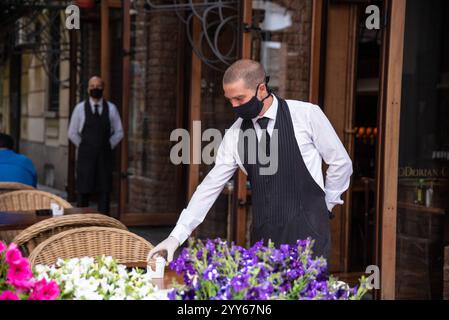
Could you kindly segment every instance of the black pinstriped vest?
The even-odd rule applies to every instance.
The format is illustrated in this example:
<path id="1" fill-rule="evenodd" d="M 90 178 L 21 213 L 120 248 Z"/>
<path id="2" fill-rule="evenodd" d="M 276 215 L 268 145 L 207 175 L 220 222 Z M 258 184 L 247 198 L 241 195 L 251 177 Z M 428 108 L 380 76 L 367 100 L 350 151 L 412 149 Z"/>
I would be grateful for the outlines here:
<path id="1" fill-rule="evenodd" d="M 277 96 L 279 104 L 274 128 L 278 134 L 278 167 L 276 173 L 271 175 L 262 175 L 260 170 L 263 166 L 259 162 L 249 161 L 251 157 L 247 150 L 255 150 L 248 147 L 252 139 L 246 139 L 240 132 L 239 145 L 239 150 L 245 152 L 239 156 L 247 172 L 252 189 L 252 211 L 253 217 L 251 229 L 251 243 L 264 239 L 266 243 L 270 238 L 276 245 L 285 244 L 295 244 L 297 240 L 309 237 L 315 239 L 314 253 L 318 256 L 324 255 L 328 259 L 330 247 L 330 239 L 329 216 L 325 201 L 325 193 L 312 177 L 303 160 L 295 135 L 291 115 L 286 102 Z M 243 120 L 241 128 L 243 132 L 247 130 L 255 130 L 252 120 Z"/>
<path id="2" fill-rule="evenodd" d="M 111 126 L 109 116 L 109 108 L 106 100 L 103 100 L 103 109 L 101 115 L 93 115 L 89 101 L 87 100 L 84 105 L 85 121 L 81 134 L 81 143 L 78 150 L 77 169 L 77 191 L 81 193 L 106 192 L 111 190 L 112 182 L 113 156 L 109 139 L 111 135 Z"/>

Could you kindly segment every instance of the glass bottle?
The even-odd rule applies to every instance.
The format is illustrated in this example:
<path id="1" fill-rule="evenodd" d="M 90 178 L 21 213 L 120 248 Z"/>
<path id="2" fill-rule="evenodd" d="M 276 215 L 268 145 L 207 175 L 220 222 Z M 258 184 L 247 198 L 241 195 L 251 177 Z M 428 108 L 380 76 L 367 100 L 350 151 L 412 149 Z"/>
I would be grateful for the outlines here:
<path id="1" fill-rule="evenodd" d="M 424 203 L 424 181 L 423 179 L 419 179 L 418 184 L 416 198 L 416 204 L 421 205 L 425 204 Z"/>
<path id="2" fill-rule="evenodd" d="M 432 207 L 433 203 L 433 192 L 434 194 L 433 185 L 433 181 L 432 181 L 429 188 L 427 189 L 425 195 L 426 193 L 425 200 L 425 204 L 427 208 Z"/>

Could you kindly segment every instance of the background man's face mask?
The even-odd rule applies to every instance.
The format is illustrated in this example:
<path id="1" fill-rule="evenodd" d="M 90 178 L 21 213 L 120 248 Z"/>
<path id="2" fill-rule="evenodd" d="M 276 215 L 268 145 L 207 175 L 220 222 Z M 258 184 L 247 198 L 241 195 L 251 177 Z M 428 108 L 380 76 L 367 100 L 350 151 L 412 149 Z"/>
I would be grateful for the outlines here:
<path id="1" fill-rule="evenodd" d="M 247 102 L 237 107 L 232 108 L 237 115 L 237 116 L 245 120 L 249 120 L 255 118 L 259 115 L 262 110 L 264 101 L 271 96 L 271 95 L 270 91 L 267 96 L 262 101 L 257 98 L 257 95 L 260 84 L 256 87 L 256 92 L 254 96 Z"/>
<path id="2" fill-rule="evenodd" d="M 102 98 L 103 93 L 103 89 L 101 88 L 94 88 L 89 91 L 91 97 L 95 99 L 99 99 Z"/>

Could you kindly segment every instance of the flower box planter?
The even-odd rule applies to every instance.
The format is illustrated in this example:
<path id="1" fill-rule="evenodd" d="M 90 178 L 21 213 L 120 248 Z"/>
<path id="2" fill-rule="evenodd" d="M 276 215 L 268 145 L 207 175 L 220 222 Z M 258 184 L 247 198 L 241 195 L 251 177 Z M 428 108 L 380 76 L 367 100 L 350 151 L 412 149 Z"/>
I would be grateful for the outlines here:
<path id="1" fill-rule="evenodd" d="M 261 241 L 248 250 L 234 245 L 229 246 L 226 242 L 220 239 L 203 241 L 190 239 L 188 248 L 183 249 L 179 257 L 170 264 L 171 268 L 183 276 L 184 284 L 175 284 L 173 289 L 169 292 L 169 298 L 173 300 L 268 300 L 272 299 L 281 300 L 360 300 L 368 290 L 366 279 L 362 276 L 359 287 L 350 288 L 346 283 L 338 281 L 335 277 L 329 276 L 327 270 L 327 263 L 324 258 L 313 257 L 313 241 L 309 239 L 302 241 L 298 241 L 296 245 L 282 245 L 276 249 L 271 242 L 265 247 Z"/>

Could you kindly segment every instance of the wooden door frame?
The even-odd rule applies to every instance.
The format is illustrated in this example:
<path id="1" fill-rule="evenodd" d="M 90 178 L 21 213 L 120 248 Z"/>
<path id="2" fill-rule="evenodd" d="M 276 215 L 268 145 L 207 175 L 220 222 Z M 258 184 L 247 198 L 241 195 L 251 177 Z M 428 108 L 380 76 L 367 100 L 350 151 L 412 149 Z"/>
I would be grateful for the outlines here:
<path id="1" fill-rule="evenodd" d="M 189 113 L 188 117 L 189 121 L 190 145 L 190 162 L 188 168 L 188 178 L 187 201 L 191 201 L 190 200 L 199 184 L 200 174 L 201 144 L 196 143 L 197 141 L 201 141 L 201 137 L 194 135 L 194 121 L 201 121 L 201 90 L 202 66 L 202 61 L 192 48 L 191 59 L 190 90 L 189 105 Z M 194 17 L 192 22 L 193 38 L 194 43 L 196 43 L 200 40 L 201 26 L 200 21 L 198 17 Z M 191 233 L 193 237 L 198 237 L 198 228 Z"/>
<path id="2" fill-rule="evenodd" d="M 120 219 L 125 212 L 128 192 L 128 151 L 129 111 L 129 105 L 130 87 L 129 83 L 130 77 L 130 61 L 131 39 L 131 18 L 129 13 L 131 5 L 131 0 L 122 0 L 122 44 L 123 48 L 122 69 L 122 96 L 121 116 L 124 120 L 122 124 L 124 135 L 120 145 L 119 195 L 118 210 L 118 218 Z"/>
<path id="3" fill-rule="evenodd" d="M 321 94 L 323 86 L 323 72 L 325 68 L 324 62 L 325 36 L 326 25 L 325 21 L 326 13 L 325 0 L 313 0 L 312 7 L 311 40 L 309 80 L 309 102 L 320 106 L 322 96 Z"/>
<path id="4" fill-rule="evenodd" d="M 353 111 L 355 102 L 358 17 L 359 8 L 356 3 L 339 2 L 329 5 L 328 1 L 316 1 L 313 8 L 310 80 L 310 98 L 313 103 L 321 102 L 323 109 L 346 148 L 349 154 L 353 156 L 353 139 L 352 130 L 353 120 Z M 333 250 L 331 272 L 349 272 L 349 244 L 351 212 L 351 192 L 346 192 L 342 195 L 345 205 L 335 207 L 334 212 L 336 217 L 332 222 L 332 229 L 333 237 L 338 236 L 332 240 L 335 245 Z M 345 117 L 340 117 L 343 111 Z"/>
<path id="5" fill-rule="evenodd" d="M 69 81 L 69 115 L 71 116 L 76 105 L 78 82 L 77 83 L 78 70 L 77 72 L 78 38 L 79 32 L 75 29 L 71 29 L 73 30 L 69 30 L 70 54 Z M 76 152 L 76 147 L 69 139 L 68 144 L 68 163 L 67 190 L 66 188 L 68 201 L 71 202 L 75 201 L 75 174 Z"/>
<path id="6" fill-rule="evenodd" d="M 248 224 L 248 204 L 247 181 L 247 177 L 240 168 L 235 175 L 235 184 L 233 198 L 233 213 L 231 219 L 233 233 L 231 237 L 237 245 L 244 246 L 246 245 L 247 241 L 246 237 Z M 242 1 L 239 10 L 241 17 L 239 32 L 240 37 L 239 50 L 239 59 L 251 59 L 252 49 L 252 36 L 250 31 L 245 30 L 245 26 L 252 26 L 252 1 Z"/>
<path id="7" fill-rule="evenodd" d="M 379 140 L 377 152 L 378 157 L 377 166 L 376 204 L 377 220 L 375 260 L 376 265 L 380 267 L 381 286 L 380 291 L 376 293 L 377 298 L 390 300 L 395 299 L 396 279 L 396 237 L 397 203 L 398 169 L 400 128 L 400 118 L 402 87 L 403 59 L 406 10 L 406 0 L 385 0 L 385 8 L 387 8 L 387 22 L 384 34 L 382 61 L 381 92 L 379 114 Z"/>
<path id="8" fill-rule="evenodd" d="M 379 107 L 379 141 L 376 154 L 376 213 L 376 242 L 374 262 L 380 269 L 381 275 L 381 288 L 375 294 L 376 298 L 385 299 L 395 299 L 396 239 L 397 199 L 397 178 L 398 167 L 400 115 L 401 105 L 403 57 L 405 24 L 406 0 L 385 0 L 385 7 L 387 11 L 383 41 L 381 69 L 381 77 Z M 318 36 L 319 30 L 323 25 L 323 7 L 320 0 L 315 0 L 314 4 L 312 26 L 312 50 L 310 80 L 310 100 L 315 103 L 319 100 L 320 81 L 322 77 L 319 70 L 323 68 L 322 63 L 318 70 L 316 64 L 321 61 L 319 56 L 323 51 L 323 38 Z"/>
<path id="9" fill-rule="evenodd" d="M 110 87 L 110 37 L 109 14 L 110 6 L 108 0 L 102 0 L 100 6 L 100 19 L 101 27 L 100 31 L 101 33 L 100 44 L 100 48 L 101 78 L 105 81 L 104 88 L 104 94 L 105 99 L 109 99 Z"/>

